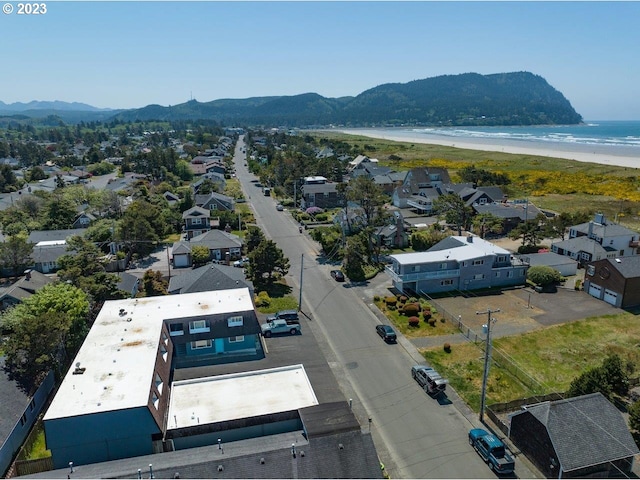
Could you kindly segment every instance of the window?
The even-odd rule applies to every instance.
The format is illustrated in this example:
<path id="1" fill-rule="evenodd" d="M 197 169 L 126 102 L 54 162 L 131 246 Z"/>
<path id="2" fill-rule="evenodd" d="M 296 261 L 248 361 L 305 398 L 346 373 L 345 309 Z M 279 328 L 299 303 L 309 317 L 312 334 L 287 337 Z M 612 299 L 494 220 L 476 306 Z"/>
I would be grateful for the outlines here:
<path id="1" fill-rule="evenodd" d="M 210 210 L 217 210 L 217 204 L 211 204 L 210 206 Z"/>
<path id="2" fill-rule="evenodd" d="M 525 271 L 524 270 L 520 270 L 519 275 L 521 277 L 525 275 Z"/>
<path id="3" fill-rule="evenodd" d="M 442 270 L 446 270 L 447 268 L 447 263 L 441 263 L 440 265 L 440 269 Z"/>
<path id="4" fill-rule="evenodd" d="M 156 373 L 154 379 L 154 381 L 156 388 L 161 395 L 162 393 L 163 387 L 163 383 L 162 378 L 158 375 L 160 374 Z"/>
<path id="5" fill-rule="evenodd" d="M 169 325 L 170 335 L 171 336 L 184 335 L 183 327 L 182 323 L 172 323 Z"/>
<path id="6" fill-rule="evenodd" d="M 243 318 L 240 314 L 240 316 L 234 316 L 230 317 L 227 319 L 228 327 L 242 326 L 243 324 Z"/>
<path id="7" fill-rule="evenodd" d="M 463 261 L 462 264 L 463 267 L 467 267 L 468 263 L 467 261 Z"/>
<path id="8" fill-rule="evenodd" d="M 154 392 L 152 396 L 152 402 L 153 404 L 156 409 L 159 409 L 159 398 Z"/>
<path id="9" fill-rule="evenodd" d="M 451 279 L 445 279 L 447 280 L 443 280 L 440 282 L 441 286 L 453 285 L 453 280 Z"/>
<path id="10" fill-rule="evenodd" d="M 498 278 L 500 277 L 500 273 L 502 273 L 498 271 L 496 272 L 495 273 L 495 277 Z"/>
<path id="11" fill-rule="evenodd" d="M 36 400 L 32 399 L 29 404 L 29 410 L 32 411 L 34 410 L 35 406 L 35 401 Z"/>
<path id="12" fill-rule="evenodd" d="M 420 266 L 418 265 L 414 265 L 409 267 L 410 272 L 419 272 L 420 268 Z"/>
<path id="13" fill-rule="evenodd" d="M 208 322 L 205 320 L 197 320 L 189 322 L 189 333 L 196 333 L 209 332 L 210 330 L 208 326 Z"/>
<path id="14" fill-rule="evenodd" d="M 473 260 L 472 265 L 476 266 L 479 265 L 483 265 L 484 261 L 483 259 L 475 259 L 477 260 Z"/>
<path id="15" fill-rule="evenodd" d="M 502 262 L 506 261 L 507 257 L 503 255 L 499 256 L 498 257 L 498 262 Z"/>
<path id="16" fill-rule="evenodd" d="M 513 276 L 513 271 L 508 271 L 507 274 L 507 278 L 512 278 Z"/>
<path id="17" fill-rule="evenodd" d="M 166 346 L 163 344 L 161 344 L 160 348 L 160 352 L 164 361 L 166 362 L 168 358 L 168 352 Z"/>
<path id="18" fill-rule="evenodd" d="M 244 341 L 244 336 L 236 336 L 232 337 L 229 337 L 229 343 L 239 343 Z"/>
<path id="19" fill-rule="evenodd" d="M 479 280 L 484 279 L 484 274 L 477 274 L 475 275 L 474 275 L 473 279 L 475 280 Z"/>
<path id="20" fill-rule="evenodd" d="M 595 266 L 593 265 L 589 265 L 587 270 L 587 274 L 591 276 L 593 276 L 595 273 Z"/>
<path id="21" fill-rule="evenodd" d="M 211 348 L 213 342 L 209 339 L 206 340 L 202 340 L 192 341 L 191 344 L 191 349 L 194 350 L 198 349 Z"/>
<path id="22" fill-rule="evenodd" d="M 27 418 L 26 413 L 21 416 L 20 421 L 21 426 L 24 426 L 27 422 Z"/>
<path id="23" fill-rule="evenodd" d="M 191 224 L 194 225 L 201 225 L 202 223 L 202 218 L 200 217 L 196 217 L 191 219 Z"/>

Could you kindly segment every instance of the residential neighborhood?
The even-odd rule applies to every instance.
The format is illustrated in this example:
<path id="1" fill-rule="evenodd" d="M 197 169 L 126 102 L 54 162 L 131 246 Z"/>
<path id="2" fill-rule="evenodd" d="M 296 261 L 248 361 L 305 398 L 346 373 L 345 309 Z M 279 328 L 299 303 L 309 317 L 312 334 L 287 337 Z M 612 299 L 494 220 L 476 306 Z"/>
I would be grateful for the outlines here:
<path id="1" fill-rule="evenodd" d="M 516 476 L 531 478 L 637 475 L 640 371 L 623 344 L 571 369 L 571 378 L 548 380 L 535 373 L 548 367 L 524 364 L 506 353 L 511 344 L 533 345 L 535 356 L 551 357 L 533 335 L 583 324 L 585 332 L 595 328 L 587 311 L 601 319 L 616 316 L 630 328 L 640 305 L 640 233 L 600 212 L 565 212 L 542 207 L 512 187 L 506 174 L 467 166 L 454 169 L 428 163 L 403 169 L 401 159 L 373 158 L 376 149 L 349 146 L 287 128 L 267 130 L 191 125 L 180 130 L 161 125 L 112 125 L 107 129 L 85 127 L 86 142 L 33 142 L 37 154 L 11 156 L 12 187 L 0 195 L 0 224 L 2 228 L 0 308 L 3 420 L 0 424 L 0 465 L 7 478 L 135 478 L 415 478 L 482 478 L 493 473 L 468 442 L 470 429 L 489 429 L 514 455 Z M 410 373 L 417 363 L 425 371 L 436 369 L 447 388 L 430 397 Z M 269 317 L 280 312 L 297 312 L 293 320 L 278 319 L 270 326 Z M 437 460 L 455 454 L 455 466 Z M 564 349 L 549 364 L 562 363 Z M 408 434 L 412 446 L 397 446 Z M 37 442 L 47 447 L 34 456 Z"/>

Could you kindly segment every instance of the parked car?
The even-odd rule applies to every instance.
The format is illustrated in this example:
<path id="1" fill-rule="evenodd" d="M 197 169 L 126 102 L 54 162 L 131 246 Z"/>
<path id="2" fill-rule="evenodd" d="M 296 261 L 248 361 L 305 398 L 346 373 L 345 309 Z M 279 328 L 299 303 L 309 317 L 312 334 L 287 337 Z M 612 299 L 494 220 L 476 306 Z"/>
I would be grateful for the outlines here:
<path id="1" fill-rule="evenodd" d="M 277 312 L 273 315 L 267 317 L 267 323 L 275 320 L 284 320 L 289 325 L 295 324 L 299 324 L 299 318 L 297 310 L 285 310 Z"/>
<path id="2" fill-rule="evenodd" d="M 283 211 L 284 209 L 283 205 L 279 203 L 276 206 L 276 210 L 279 211 Z"/>
<path id="3" fill-rule="evenodd" d="M 242 258 L 233 262 L 233 266 L 239 268 L 244 268 L 249 262 L 249 258 L 245 257 Z"/>
<path id="4" fill-rule="evenodd" d="M 510 454 L 501 440 L 494 435 L 482 429 L 470 429 L 469 436 L 469 442 L 488 465 L 490 469 L 499 474 L 508 474 L 513 472 L 515 467 L 515 463 L 513 458 Z"/>
<path id="5" fill-rule="evenodd" d="M 345 281 L 345 277 L 341 270 L 331 270 L 330 273 L 332 278 L 339 282 L 343 282 Z"/>
<path id="6" fill-rule="evenodd" d="M 391 326 L 382 324 L 376 326 L 376 331 L 383 340 L 388 343 L 394 343 L 398 340 L 395 332 Z"/>
<path id="7" fill-rule="evenodd" d="M 448 380 L 444 379 L 440 374 L 432 368 L 422 365 L 415 365 L 411 367 L 411 374 L 414 380 L 430 395 L 435 396 L 445 391 Z"/>
<path id="8" fill-rule="evenodd" d="M 296 334 L 301 333 L 301 329 L 299 324 L 289 324 L 284 320 L 274 320 L 262 325 L 261 324 L 262 335 L 268 338 L 275 334 L 284 334 L 288 333 L 292 335 Z"/>

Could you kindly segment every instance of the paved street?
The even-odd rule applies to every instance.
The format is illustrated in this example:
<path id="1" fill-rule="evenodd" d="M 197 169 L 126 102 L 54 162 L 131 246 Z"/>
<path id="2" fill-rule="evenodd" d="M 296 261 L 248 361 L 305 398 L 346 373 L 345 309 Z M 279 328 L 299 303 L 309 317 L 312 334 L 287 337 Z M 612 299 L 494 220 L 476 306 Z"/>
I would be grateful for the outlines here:
<path id="1" fill-rule="evenodd" d="M 302 275 L 302 310 L 305 318 L 303 336 L 310 330 L 321 349 L 345 399 L 352 399 L 354 412 L 364 427 L 370 418 L 374 441 L 383 462 L 392 478 L 493 478 L 493 474 L 467 442 L 467 430 L 478 425 L 477 416 L 468 410 L 453 391 L 439 400 L 430 397 L 411 379 L 410 366 L 422 359 L 414 345 L 401 337 L 397 345 L 387 345 L 376 335 L 374 326 L 382 321 L 369 306 L 371 288 L 379 288 L 374 283 L 388 281 L 382 276 L 368 284 L 356 285 L 336 282 L 328 275 L 333 266 L 323 262 L 317 243 L 311 240 L 306 233 L 299 234 L 297 225 L 290 215 L 276 210 L 274 198 L 264 197 L 252 181 L 256 178 L 245 169 L 240 141 L 236 149 L 236 173 L 254 210 L 257 222 L 285 253 L 292 263 L 286 280 L 293 289 L 292 295 L 298 296 Z M 519 476 L 528 478 L 536 476 L 519 461 L 516 471 Z"/>

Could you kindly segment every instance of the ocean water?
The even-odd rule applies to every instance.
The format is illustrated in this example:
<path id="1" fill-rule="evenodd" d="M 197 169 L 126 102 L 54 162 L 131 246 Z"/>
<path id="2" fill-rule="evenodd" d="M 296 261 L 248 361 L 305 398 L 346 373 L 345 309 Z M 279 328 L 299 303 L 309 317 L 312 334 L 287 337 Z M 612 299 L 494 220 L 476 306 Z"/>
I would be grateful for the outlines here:
<path id="1" fill-rule="evenodd" d="M 580 125 L 550 126 L 472 127 L 419 128 L 407 129 L 414 135 L 426 136 L 437 135 L 441 137 L 462 138 L 470 140 L 489 140 L 496 143 L 504 141 L 509 141 L 569 146 L 573 145 L 637 149 L 640 153 L 640 121 L 587 121 Z"/>
<path id="2" fill-rule="evenodd" d="M 586 121 L 581 125 L 538 126 L 466 127 L 418 127 L 366 128 L 341 130 L 346 133 L 407 142 L 429 143 L 464 148 L 522 154 L 523 153 L 635 168 L 640 168 L 640 120 L 636 121 Z"/>

